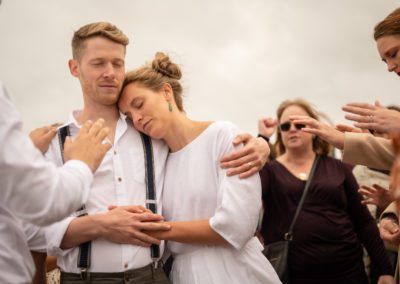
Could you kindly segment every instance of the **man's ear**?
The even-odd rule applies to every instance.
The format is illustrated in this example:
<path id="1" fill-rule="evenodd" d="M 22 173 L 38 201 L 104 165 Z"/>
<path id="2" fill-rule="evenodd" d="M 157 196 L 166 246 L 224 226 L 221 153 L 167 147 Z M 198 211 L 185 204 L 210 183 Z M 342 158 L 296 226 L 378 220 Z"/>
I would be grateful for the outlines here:
<path id="1" fill-rule="evenodd" d="M 70 72 L 74 77 L 78 77 L 79 74 L 78 69 L 78 62 L 74 59 L 70 59 L 68 62 L 69 67 L 70 71 Z"/>

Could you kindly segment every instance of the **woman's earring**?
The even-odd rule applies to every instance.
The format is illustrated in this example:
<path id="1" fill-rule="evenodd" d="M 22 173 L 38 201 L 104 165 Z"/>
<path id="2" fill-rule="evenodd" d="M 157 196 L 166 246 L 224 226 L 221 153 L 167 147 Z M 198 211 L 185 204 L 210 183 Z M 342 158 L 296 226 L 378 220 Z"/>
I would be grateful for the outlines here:
<path id="1" fill-rule="evenodd" d="M 172 106 L 171 102 L 168 102 L 168 106 L 169 112 L 172 112 Z"/>

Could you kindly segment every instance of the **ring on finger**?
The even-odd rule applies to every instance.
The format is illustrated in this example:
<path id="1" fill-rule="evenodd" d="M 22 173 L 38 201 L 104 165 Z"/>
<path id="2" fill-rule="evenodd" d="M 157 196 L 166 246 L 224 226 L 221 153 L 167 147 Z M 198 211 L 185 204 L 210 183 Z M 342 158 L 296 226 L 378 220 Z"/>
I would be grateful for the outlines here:
<path id="1" fill-rule="evenodd" d="M 252 163 L 250 162 L 247 163 L 247 164 L 250 169 L 252 167 Z"/>

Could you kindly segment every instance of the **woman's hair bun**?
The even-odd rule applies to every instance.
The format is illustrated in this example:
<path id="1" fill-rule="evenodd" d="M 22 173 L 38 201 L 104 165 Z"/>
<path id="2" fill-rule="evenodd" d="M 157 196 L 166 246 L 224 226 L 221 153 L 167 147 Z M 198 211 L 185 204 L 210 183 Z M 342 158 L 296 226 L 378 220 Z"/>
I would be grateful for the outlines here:
<path id="1" fill-rule="evenodd" d="M 181 79 L 182 75 L 181 71 L 178 65 L 174 63 L 170 60 L 169 56 L 164 53 L 160 52 L 157 52 L 154 59 L 153 60 L 151 65 L 153 70 L 163 75 L 177 80 Z"/>

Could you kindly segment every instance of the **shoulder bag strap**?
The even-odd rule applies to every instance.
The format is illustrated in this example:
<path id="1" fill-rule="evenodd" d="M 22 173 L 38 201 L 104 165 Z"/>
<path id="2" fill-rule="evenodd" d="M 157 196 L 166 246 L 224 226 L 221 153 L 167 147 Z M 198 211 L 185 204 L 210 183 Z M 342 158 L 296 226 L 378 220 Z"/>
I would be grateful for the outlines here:
<path id="1" fill-rule="evenodd" d="M 284 235 L 285 240 L 292 240 L 293 238 L 293 229 L 296 221 L 301 210 L 307 194 L 309 188 L 311 183 L 320 158 L 320 155 L 317 154 L 314 160 L 309 176 L 307 180 L 299 203 L 297 208 L 293 219 L 290 225 L 288 232 Z"/>

